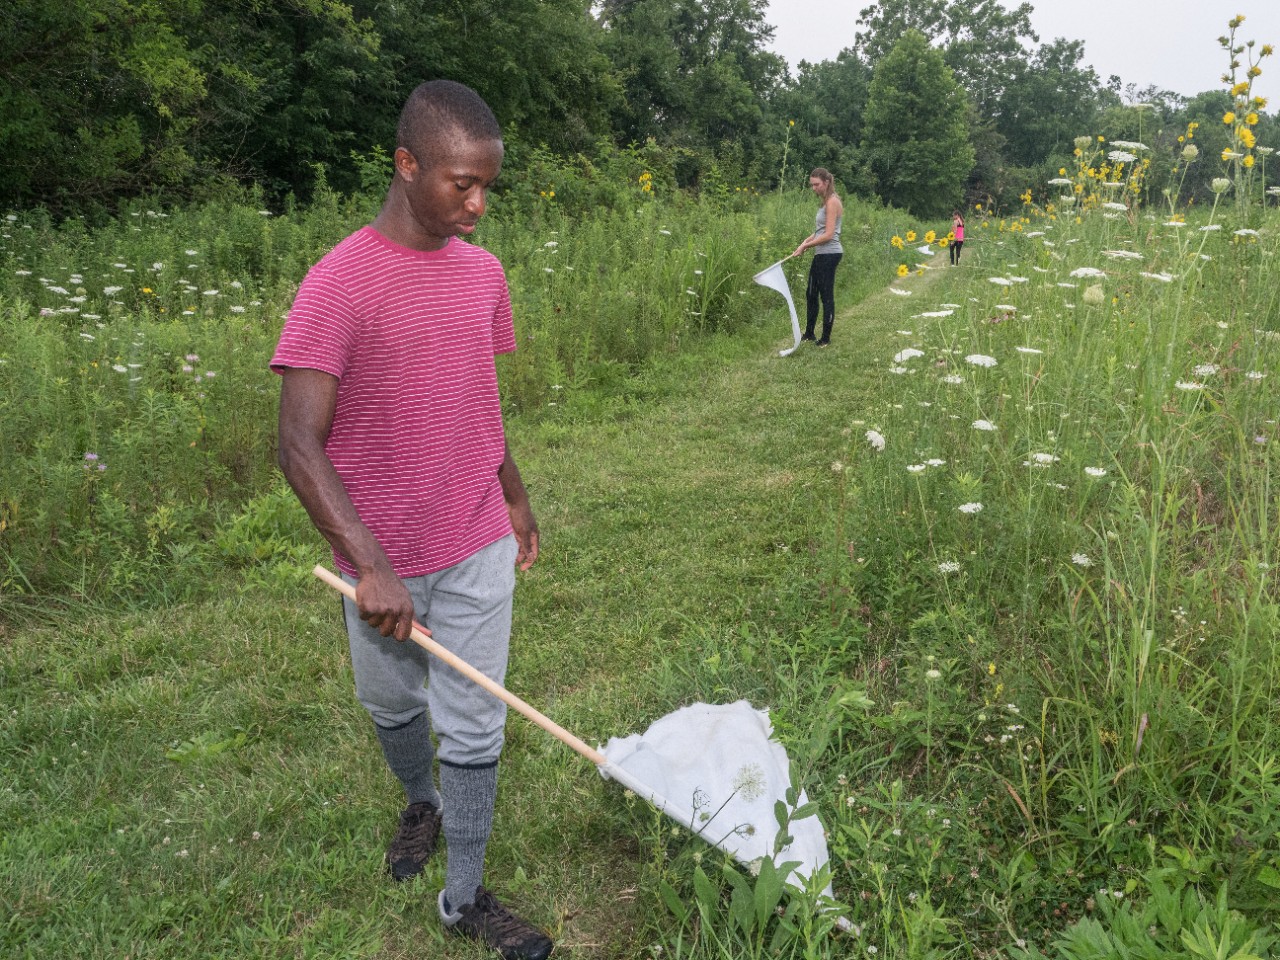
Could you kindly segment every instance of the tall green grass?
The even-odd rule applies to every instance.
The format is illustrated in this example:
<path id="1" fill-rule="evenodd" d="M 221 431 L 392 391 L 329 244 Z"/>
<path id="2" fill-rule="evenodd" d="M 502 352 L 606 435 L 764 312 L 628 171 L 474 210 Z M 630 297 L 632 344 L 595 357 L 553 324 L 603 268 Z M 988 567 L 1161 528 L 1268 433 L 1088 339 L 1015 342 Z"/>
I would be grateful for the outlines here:
<path id="1" fill-rule="evenodd" d="M 76 220 L 56 227 L 36 215 L 13 215 L 0 247 L 0 366 L 0 437 L 9 453 L 0 464 L 0 580 L 7 594 L 39 602 L 100 599 L 125 603 L 167 602 L 200 595 L 221 563 L 295 558 L 290 543 L 305 534 L 305 522 L 278 488 L 274 463 L 275 379 L 265 367 L 299 281 L 330 246 L 371 218 L 374 203 L 323 193 L 315 208 L 274 213 L 237 203 L 164 212 L 139 207 L 108 228 L 90 231 Z M 485 222 L 477 240 L 505 262 L 511 284 L 520 349 L 500 362 L 505 402 L 510 411 L 534 411 L 557 402 L 561 391 L 599 387 L 601 395 L 623 394 L 637 371 L 654 358 L 677 354 L 699 337 L 769 321 L 784 337 L 788 326 L 774 295 L 751 283 L 751 275 L 790 251 L 807 230 L 811 205 L 793 193 L 742 211 L 737 204 L 662 202 L 636 191 L 631 204 L 581 218 L 554 206 L 504 220 L 501 210 Z M 881 269 L 888 255 L 867 240 L 886 213 L 854 204 L 849 219 L 856 244 L 844 296 Z"/>
<path id="2" fill-rule="evenodd" d="M 654 202 L 572 218 L 553 210 L 486 221 L 480 239 L 509 266 L 522 349 L 502 365 L 511 432 L 545 534 L 546 557 L 521 581 L 511 686 L 588 740 L 636 730 L 686 701 L 749 698 L 770 714 L 828 831 L 833 889 L 854 930 L 836 936 L 815 895 L 783 896 L 767 870 L 756 878 L 605 784 L 538 732 L 513 719 L 490 870 L 502 892 L 555 932 L 565 956 L 1244 957 L 1273 952 L 1279 880 L 1275 551 L 1280 289 L 1274 212 L 1204 211 L 1185 224 L 1145 211 L 1027 209 L 1002 221 L 973 214 L 960 267 L 890 240 L 931 225 L 850 203 L 834 345 L 778 358 L 789 332 L 780 298 L 749 283 L 809 229 L 813 199 L 783 195 L 746 209 Z M 109 231 L 10 226 L 4 267 L 0 489 L 5 578 L 0 866 L 4 948 L 18 956 L 476 956 L 443 938 L 429 904 L 439 870 L 409 889 L 382 882 L 378 861 L 400 801 L 350 689 L 337 610 L 305 573 L 324 550 L 272 465 L 275 385 L 265 366 L 294 286 L 308 264 L 370 212 L 335 200 L 305 213 L 218 207 L 126 219 Z M 804 263 L 789 262 L 793 291 L 802 289 Z"/>

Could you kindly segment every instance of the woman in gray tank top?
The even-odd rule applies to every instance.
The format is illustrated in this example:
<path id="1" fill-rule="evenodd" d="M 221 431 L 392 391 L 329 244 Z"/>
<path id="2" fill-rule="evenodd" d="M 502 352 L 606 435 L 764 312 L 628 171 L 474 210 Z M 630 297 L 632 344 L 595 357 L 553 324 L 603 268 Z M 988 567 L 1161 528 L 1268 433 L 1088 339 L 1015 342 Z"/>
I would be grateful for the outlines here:
<path id="1" fill-rule="evenodd" d="M 809 249 L 814 251 L 806 291 L 807 327 L 802 339 L 811 341 L 815 340 L 815 328 L 820 302 L 823 314 L 823 331 L 816 345 L 823 347 L 829 345 L 835 310 L 834 299 L 835 271 L 842 257 L 843 250 L 840 240 L 843 212 L 842 202 L 834 190 L 833 176 L 824 168 L 815 168 L 810 175 L 809 184 L 822 203 L 815 217 L 815 231 L 798 246 L 792 256 L 798 255 Z"/>

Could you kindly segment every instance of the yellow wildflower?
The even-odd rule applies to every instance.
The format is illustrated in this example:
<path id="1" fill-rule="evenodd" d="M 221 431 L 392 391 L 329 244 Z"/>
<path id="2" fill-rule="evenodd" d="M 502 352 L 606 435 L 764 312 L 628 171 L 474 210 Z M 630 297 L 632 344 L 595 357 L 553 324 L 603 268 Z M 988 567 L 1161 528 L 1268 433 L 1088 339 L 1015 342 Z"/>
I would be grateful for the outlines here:
<path id="1" fill-rule="evenodd" d="M 892 237 L 890 242 L 893 247 L 900 250 L 904 248 L 905 245 L 902 237 L 896 235 Z"/>
<path id="2" fill-rule="evenodd" d="M 910 271 L 906 264 L 900 264 L 897 269 L 897 275 L 900 277 L 904 277 L 908 275 Z"/>
<path id="3" fill-rule="evenodd" d="M 1235 122 L 1235 112 L 1229 111 L 1224 114 L 1222 121 L 1223 123 L 1229 125 Z"/>
<path id="4" fill-rule="evenodd" d="M 926 244 L 930 244 L 934 242 L 936 238 L 936 233 L 932 230 L 928 230 L 924 236 L 924 240 Z"/>
<path id="5" fill-rule="evenodd" d="M 1251 154 L 1244 157 L 1242 161 L 1243 166 L 1247 168 L 1251 168 L 1254 166 L 1255 160 L 1254 156 Z"/>
<path id="6" fill-rule="evenodd" d="M 906 235 L 906 242 L 910 243 L 915 241 L 917 236 L 916 232 L 913 230 L 909 230 Z"/>
<path id="7" fill-rule="evenodd" d="M 1245 122 L 1251 126 L 1256 125 L 1259 121 L 1259 115 L 1255 112 L 1251 112 L 1245 116 Z"/>

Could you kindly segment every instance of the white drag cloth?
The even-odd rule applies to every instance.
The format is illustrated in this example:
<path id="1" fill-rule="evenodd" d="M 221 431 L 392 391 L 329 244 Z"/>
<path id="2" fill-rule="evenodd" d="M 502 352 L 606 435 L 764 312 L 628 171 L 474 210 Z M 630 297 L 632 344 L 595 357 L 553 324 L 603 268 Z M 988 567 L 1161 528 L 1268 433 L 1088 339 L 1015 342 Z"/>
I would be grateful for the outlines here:
<path id="1" fill-rule="evenodd" d="M 823 829 L 817 815 L 789 822 L 786 829 L 793 840 L 774 857 L 772 848 L 780 830 L 774 806 L 785 799 L 790 788 L 789 761 L 783 746 L 771 739 L 772 728 L 767 711 L 754 709 L 746 700 L 724 705 L 691 704 L 659 719 L 644 733 L 609 740 L 602 751 L 608 762 L 598 768 L 604 776 L 616 780 L 707 841 L 748 865 L 761 858 L 772 858 L 777 865 L 799 862 L 786 881 L 797 888 L 829 859 Z M 803 791 L 787 812 L 807 803 Z"/>
<path id="2" fill-rule="evenodd" d="M 779 356 L 788 356 L 798 347 L 801 341 L 801 332 L 796 310 L 782 266 L 784 260 L 776 263 L 754 275 L 753 279 L 756 283 L 774 290 L 783 295 L 789 308 L 794 340 L 793 347 L 779 351 Z"/>

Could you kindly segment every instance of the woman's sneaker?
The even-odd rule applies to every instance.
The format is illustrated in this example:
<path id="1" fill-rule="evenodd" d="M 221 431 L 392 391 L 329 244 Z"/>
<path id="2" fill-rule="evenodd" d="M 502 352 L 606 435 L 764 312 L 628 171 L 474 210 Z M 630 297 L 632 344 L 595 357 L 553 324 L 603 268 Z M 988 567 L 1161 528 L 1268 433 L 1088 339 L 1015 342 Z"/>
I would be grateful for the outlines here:
<path id="1" fill-rule="evenodd" d="M 448 908 L 443 890 L 439 895 L 438 904 L 441 917 L 447 929 L 456 934 L 482 943 L 497 951 L 506 960 L 544 960 L 552 953 L 553 943 L 545 933 L 512 913 L 504 906 L 484 886 L 478 886 L 474 904 L 464 906 L 455 913 Z"/>
<path id="2" fill-rule="evenodd" d="M 407 881 L 423 872 L 426 864 L 435 852 L 441 827 L 442 817 L 440 810 L 426 802 L 411 803 L 401 814 L 398 830 L 387 851 L 385 858 L 390 873 L 396 881 Z"/>

